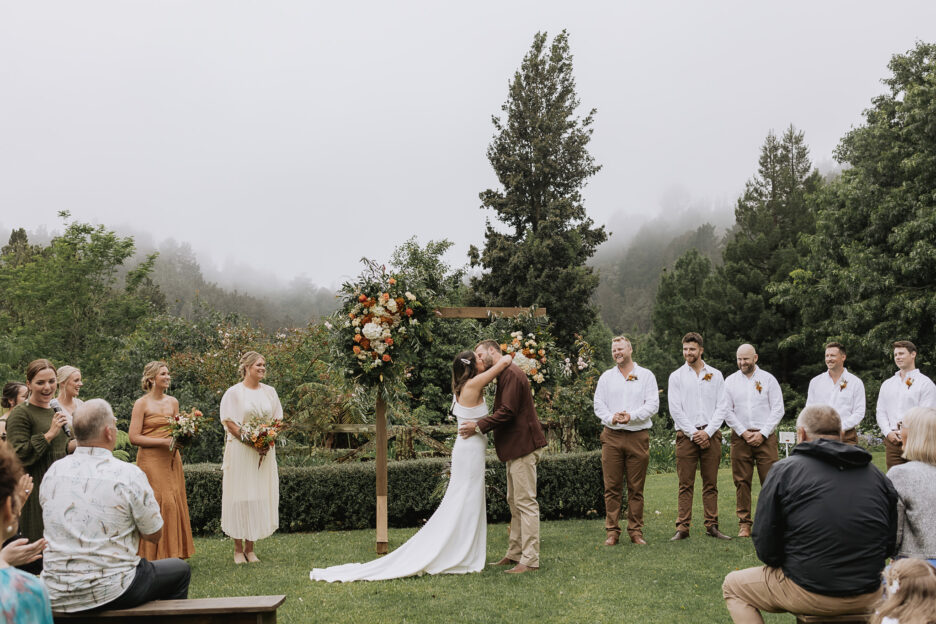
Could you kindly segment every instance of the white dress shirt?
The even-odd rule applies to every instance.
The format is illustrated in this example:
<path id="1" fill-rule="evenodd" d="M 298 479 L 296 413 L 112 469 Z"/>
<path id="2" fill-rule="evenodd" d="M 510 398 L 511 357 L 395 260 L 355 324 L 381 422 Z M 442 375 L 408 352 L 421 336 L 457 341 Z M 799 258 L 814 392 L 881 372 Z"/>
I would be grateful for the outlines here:
<path id="1" fill-rule="evenodd" d="M 651 418 L 659 410 L 659 390 L 653 373 L 647 369 L 635 364 L 633 370 L 625 377 L 617 367 L 606 370 L 599 379 L 594 396 L 594 410 L 596 415 L 606 427 L 617 430 L 636 431 L 647 429 L 652 425 Z M 626 411 L 631 415 L 628 424 L 611 424 L 615 413 Z"/>
<path id="2" fill-rule="evenodd" d="M 707 365 L 703 361 L 702 368 L 698 374 L 687 363 L 669 375 L 668 394 L 669 410 L 676 429 L 691 437 L 701 426 L 705 431 L 711 438 L 724 422 L 717 414 L 717 407 L 724 389 L 724 378 L 720 371 Z"/>
<path id="3" fill-rule="evenodd" d="M 54 462 L 44 476 L 39 491 L 44 523 L 44 537 L 49 543 L 44 555 L 42 578 L 54 609 L 69 612 L 88 609 L 108 603 L 119 597 L 132 584 L 140 558 L 138 554 L 139 534 L 153 534 L 163 526 L 158 503 L 146 476 L 137 466 L 114 458 L 110 450 L 97 447 L 78 447 L 73 454 Z"/>
<path id="4" fill-rule="evenodd" d="M 805 405 L 831 405 L 840 416 L 843 431 L 853 429 L 863 420 L 866 410 L 866 399 L 864 383 L 856 376 L 845 369 L 837 382 L 833 381 L 832 376 L 828 371 L 816 376 L 810 381 Z"/>
<path id="5" fill-rule="evenodd" d="M 877 403 L 876 418 L 883 436 L 887 436 L 890 432 L 896 430 L 904 415 L 910 409 L 917 406 L 926 407 L 936 407 L 936 386 L 930 378 L 923 374 L 918 369 L 914 369 L 901 378 L 899 371 L 881 385 Z M 912 380 L 911 385 L 906 384 L 908 380 Z"/>
<path id="6" fill-rule="evenodd" d="M 738 436 L 748 430 L 758 431 L 765 437 L 771 435 L 783 416 L 784 410 L 782 394 L 779 384 L 773 375 L 756 366 L 753 373 L 749 379 L 739 370 L 726 378 L 724 390 L 718 409 L 718 417 L 722 418 Z"/>

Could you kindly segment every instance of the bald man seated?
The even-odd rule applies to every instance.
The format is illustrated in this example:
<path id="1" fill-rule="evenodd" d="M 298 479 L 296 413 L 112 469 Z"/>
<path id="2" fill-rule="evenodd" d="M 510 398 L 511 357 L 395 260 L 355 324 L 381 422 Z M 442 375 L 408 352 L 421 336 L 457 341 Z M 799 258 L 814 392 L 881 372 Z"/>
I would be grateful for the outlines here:
<path id="1" fill-rule="evenodd" d="M 798 442 L 789 457 L 776 463 L 759 497 L 753 530 L 753 540 L 758 558 L 767 565 L 730 572 L 723 583 L 723 595 L 732 620 L 739 624 L 763 623 L 761 611 L 775 613 L 788 612 L 801 615 L 829 616 L 872 612 L 882 595 L 881 575 L 886 559 L 896 552 L 897 516 L 897 493 L 893 485 L 871 462 L 872 455 L 862 448 L 841 442 L 841 420 L 833 408 L 827 405 L 805 407 L 797 421 Z"/>

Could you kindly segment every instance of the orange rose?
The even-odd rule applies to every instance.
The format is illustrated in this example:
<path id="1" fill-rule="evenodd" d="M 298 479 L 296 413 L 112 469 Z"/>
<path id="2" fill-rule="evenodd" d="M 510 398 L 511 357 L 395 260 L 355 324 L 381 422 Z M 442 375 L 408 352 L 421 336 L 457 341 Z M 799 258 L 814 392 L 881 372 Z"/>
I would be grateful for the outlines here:
<path id="1" fill-rule="evenodd" d="M 361 293 L 358 297 L 359 302 L 365 302 L 367 299 L 366 295 L 362 294 Z"/>
<path id="2" fill-rule="evenodd" d="M 411 316 L 413 315 L 413 311 L 411 308 L 407 308 L 405 311 L 406 316 Z"/>
<path id="3" fill-rule="evenodd" d="M 506 351 L 507 349 L 507 345 L 504 343 L 503 342 L 500 346 L 500 347 L 502 351 Z"/>
<path id="4" fill-rule="evenodd" d="M 359 346 L 355 345 L 353 347 L 353 351 L 355 354 L 359 354 L 361 352 L 361 348 Z"/>
<path id="5" fill-rule="evenodd" d="M 381 300 L 385 302 L 389 300 L 389 294 L 385 292 L 381 294 Z"/>
<path id="6" fill-rule="evenodd" d="M 353 313 L 349 313 L 349 317 L 350 319 L 354 319 L 355 318 L 355 314 Z"/>
<path id="7" fill-rule="evenodd" d="M 538 352 L 539 355 L 541 356 L 545 356 L 545 351 L 544 349 L 540 349 Z"/>
<path id="8" fill-rule="evenodd" d="M 389 279 L 389 284 L 392 285 L 396 284 L 396 280 L 392 277 L 390 278 Z"/>
<path id="9" fill-rule="evenodd" d="M 386 337 L 385 342 L 387 345 L 393 345 L 394 343 L 393 339 L 391 338 L 387 338 Z"/>
<path id="10" fill-rule="evenodd" d="M 405 300 L 401 297 L 399 297 L 395 299 L 396 305 L 400 308 L 404 307 L 405 303 Z"/>
<path id="11" fill-rule="evenodd" d="M 385 362 L 390 362 L 391 360 L 391 358 L 389 354 L 385 354 L 382 356 L 382 360 Z"/>
<path id="12" fill-rule="evenodd" d="M 362 339 L 362 335 L 360 334 L 356 334 L 353 339 L 355 342 L 359 342 L 360 343 Z"/>

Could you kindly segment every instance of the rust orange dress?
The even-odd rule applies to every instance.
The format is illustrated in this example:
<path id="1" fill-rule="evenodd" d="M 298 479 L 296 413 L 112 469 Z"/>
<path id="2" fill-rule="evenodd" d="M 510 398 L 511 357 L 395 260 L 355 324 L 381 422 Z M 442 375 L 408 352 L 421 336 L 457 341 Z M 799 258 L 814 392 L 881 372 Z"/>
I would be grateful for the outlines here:
<path id="1" fill-rule="evenodd" d="M 190 524 L 182 461 L 180 454 L 175 450 L 171 453 L 165 447 L 139 447 L 136 464 L 146 475 L 155 495 L 164 523 L 161 536 L 158 543 L 154 544 L 141 539 L 138 554 L 148 560 L 154 560 L 177 557 L 185 559 L 194 554 L 194 546 Z M 165 415 L 147 412 L 144 416 L 141 435 L 151 437 L 168 437 Z"/>

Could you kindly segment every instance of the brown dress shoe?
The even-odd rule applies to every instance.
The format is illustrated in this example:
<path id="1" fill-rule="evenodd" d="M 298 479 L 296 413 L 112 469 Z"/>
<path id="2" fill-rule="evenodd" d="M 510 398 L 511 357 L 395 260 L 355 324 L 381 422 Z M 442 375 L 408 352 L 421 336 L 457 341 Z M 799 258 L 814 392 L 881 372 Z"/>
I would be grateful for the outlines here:
<path id="1" fill-rule="evenodd" d="M 677 530 L 674 536 L 669 541 L 679 541 L 687 539 L 691 536 L 688 531 Z"/>
<path id="2" fill-rule="evenodd" d="M 741 538 L 751 538 L 751 526 L 745 524 L 739 526 L 739 530 L 738 537 Z"/>
<path id="3" fill-rule="evenodd" d="M 616 534 L 609 534 L 607 538 L 604 543 L 605 546 L 612 546 L 617 544 L 619 540 L 619 536 Z"/>
<path id="4" fill-rule="evenodd" d="M 732 538 L 720 532 L 717 525 L 710 525 L 706 530 L 706 534 L 711 537 L 718 539 L 728 540 Z"/>
<path id="5" fill-rule="evenodd" d="M 634 534 L 630 536 L 631 541 L 635 544 L 640 545 L 647 545 L 647 543 L 643 538 L 641 534 Z"/>
<path id="6" fill-rule="evenodd" d="M 516 574 L 536 571 L 540 568 L 525 565 L 519 562 L 515 567 L 505 571 L 505 573 L 509 573 Z"/>
<path id="7" fill-rule="evenodd" d="M 520 562 L 511 559 L 507 557 L 505 557 L 500 560 L 496 562 L 492 562 L 487 565 L 492 566 L 504 566 L 508 565 L 515 566 Z"/>

